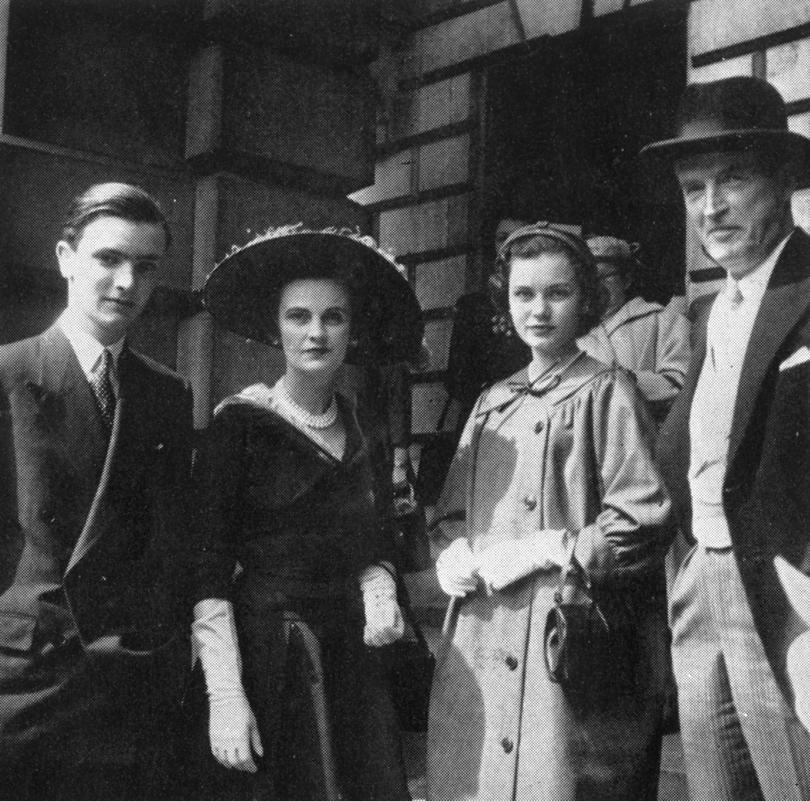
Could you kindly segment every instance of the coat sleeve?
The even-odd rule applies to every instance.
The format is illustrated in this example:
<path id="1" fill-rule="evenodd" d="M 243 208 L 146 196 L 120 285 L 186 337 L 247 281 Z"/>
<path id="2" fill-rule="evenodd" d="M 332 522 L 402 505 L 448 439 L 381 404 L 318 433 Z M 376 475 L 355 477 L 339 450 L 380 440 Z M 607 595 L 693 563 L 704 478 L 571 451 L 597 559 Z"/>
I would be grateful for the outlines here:
<path id="1" fill-rule="evenodd" d="M 595 391 L 590 411 L 593 448 L 593 473 L 597 476 L 600 499 L 600 510 L 594 523 L 584 527 L 579 533 L 575 551 L 576 559 L 596 582 L 621 583 L 660 569 L 675 531 L 670 523 L 670 502 L 652 457 L 650 421 L 643 413 L 631 380 L 620 372 L 616 371 L 602 379 Z"/>
<path id="2" fill-rule="evenodd" d="M 635 372 L 639 387 L 645 398 L 652 402 L 671 401 L 682 388 L 690 357 L 690 333 L 688 321 L 683 315 L 665 309 L 657 315 L 657 325 L 655 349 L 656 370 L 639 370 Z"/>
<path id="3" fill-rule="evenodd" d="M 246 421 L 231 408 L 227 407 L 216 414 L 208 430 L 204 433 L 194 467 L 194 505 L 193 509 L 194 535 L 196 540 L 194 572 L 195 578 L 194 601 L 208 598 L 229 599 L 229 584 L 238 560 L 234 533 L 240 529 L 242 504 L 241 500 L 248 451 Z"/>

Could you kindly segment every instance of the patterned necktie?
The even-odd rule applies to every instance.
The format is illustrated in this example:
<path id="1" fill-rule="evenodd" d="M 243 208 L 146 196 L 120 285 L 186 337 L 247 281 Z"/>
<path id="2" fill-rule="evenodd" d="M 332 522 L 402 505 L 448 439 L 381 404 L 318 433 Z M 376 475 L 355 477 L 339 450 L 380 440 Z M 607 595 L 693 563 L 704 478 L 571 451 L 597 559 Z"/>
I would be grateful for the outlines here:
<path id="1" fill-rule="evenodd" d="M 111 380 L 113 356 L 109 350 L 104 349 L 102 357 L 97 364 L 91 375 L 90 382 L 99 410 L 102 420 L 108 432 L 112 429 L 116 403 Z"/>

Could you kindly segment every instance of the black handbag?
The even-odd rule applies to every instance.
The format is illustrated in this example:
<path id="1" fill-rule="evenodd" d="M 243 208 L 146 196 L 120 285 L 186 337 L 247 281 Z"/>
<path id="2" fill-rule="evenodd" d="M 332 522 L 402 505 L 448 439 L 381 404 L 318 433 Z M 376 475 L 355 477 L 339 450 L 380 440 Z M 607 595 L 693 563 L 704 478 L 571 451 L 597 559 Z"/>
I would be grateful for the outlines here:
<path id="1" fill-rule="evenodd" d="M 581 578 L 571 600 L 565 601 L 564 588 L 576 566 L 573 557 L 575 538 L 569 547 L 565 563 L 561 571 L 560 581 L 554 597 L 554 605 L 547 615 L 544 640 L 545 663 L 550 680 L 561 685 L 572 700 L 582 700 L 589 690 L 600 683 L 600 673 L 610 669 L 611 633 L 607 620 L 593 597 L 590 583 L 580 569 Z"/>
<path id="2" fill-rule="evenodd" d="M 400 573 L 421 572 L 431 566 L 430 550 L 426 529 L 426 518 L 424 506 L 417 498 L 413 484 L 409 481 L 400 491 L 394 490 L 393 509 L 393 521 L 395 529 L 395 543 L 397 554 L 397 566 Z"/>
<path id="3" fill-rule="evenodd" d="M 414 639 L 402 639 L 386 647 L 384 654 L 391 696 L 402 731 L 423 732 L 427 730 L 430 692 L 435 669 L 435 657 L 429 648 L 419 625 L 415 619 L 404 583 L 399 579 L 399 602 L 405 619 L 413 631 Z"/>

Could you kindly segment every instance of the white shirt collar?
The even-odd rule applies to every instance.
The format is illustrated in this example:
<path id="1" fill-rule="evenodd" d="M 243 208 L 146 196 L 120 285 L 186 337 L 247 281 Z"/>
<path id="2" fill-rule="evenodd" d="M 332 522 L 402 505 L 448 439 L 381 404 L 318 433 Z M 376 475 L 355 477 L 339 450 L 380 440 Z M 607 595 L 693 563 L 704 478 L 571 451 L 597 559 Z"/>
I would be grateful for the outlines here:
<path id="1" fill-rule="evenodd" d="M 73 348 L 83 372 L 89 380 L 93 372 L 102 356 L 105 347 L 83 329 L 69 308 L 60 315 L 57 322 Z M 112 354 L 114 367 L 116 366 L 124 345 L 124 337 L 105 348 Z"/>
<path id="2" fill-rule="evenodd" d="M 765 292 L 776 264 L 785 246 L 793 231 L 791 231 L 774 249 L 768 257 L 756 268 L 738 280 L 734 279 L 729 273 L 724 291 L 730 299 L 735 297 L 738 289 L 746 302 L 752 299 L 761 299 Z"/>

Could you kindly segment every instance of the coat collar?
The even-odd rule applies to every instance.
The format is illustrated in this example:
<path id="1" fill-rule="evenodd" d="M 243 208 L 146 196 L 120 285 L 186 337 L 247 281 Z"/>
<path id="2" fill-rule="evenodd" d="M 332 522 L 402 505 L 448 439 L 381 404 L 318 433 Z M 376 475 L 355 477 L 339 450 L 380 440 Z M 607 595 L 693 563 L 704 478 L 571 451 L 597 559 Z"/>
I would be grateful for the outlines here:
<path id="1" fill-rule="evenodd" d="M 610 336 L 620 327 L 638 319 L 662 312 L 664 307 L 657 303 L 647 301 L 637 296 L 630 299 L 609 318 L 601 323 L 602 326 Z"/>
<path id="2" fill-rule="evenodd" d="M 259 383 L 245 388 L 239 393 L 223 400 L 215 410 L 215 414 L 227 406 L 238 405 L 248 406 L 266 413 L 272 422 L 284 436 L 316 455 L 331 466 L 352 463 L 365 451 L 365 443 L 356 416 L 353 404 L 339 392 L 335 394 L 339 412 L 346 429 L 346 443 L 343 459 L 339 460 L 279 412 L 274 396 L 274 389 L 263 383 Z"/>
<path id="3" fill-rule="evenodd" d="M 560 403 L 573 395 L 599 375 L 610 372 L 611 368 L 601 364 L 590 358 L 580 350 L 576 356 L 555 368 L 530 385 L 528 381 L 528 368 L 524 368 L 508 379 L 492 386 L 482 398 L 474 413 L 480 418 L 493 411 L 504 411 L 516 401 L 528 394 L 545 397 L 553 405 Z M 598 365 L 600 369 L 594 370 L 594 365 Z"/>

